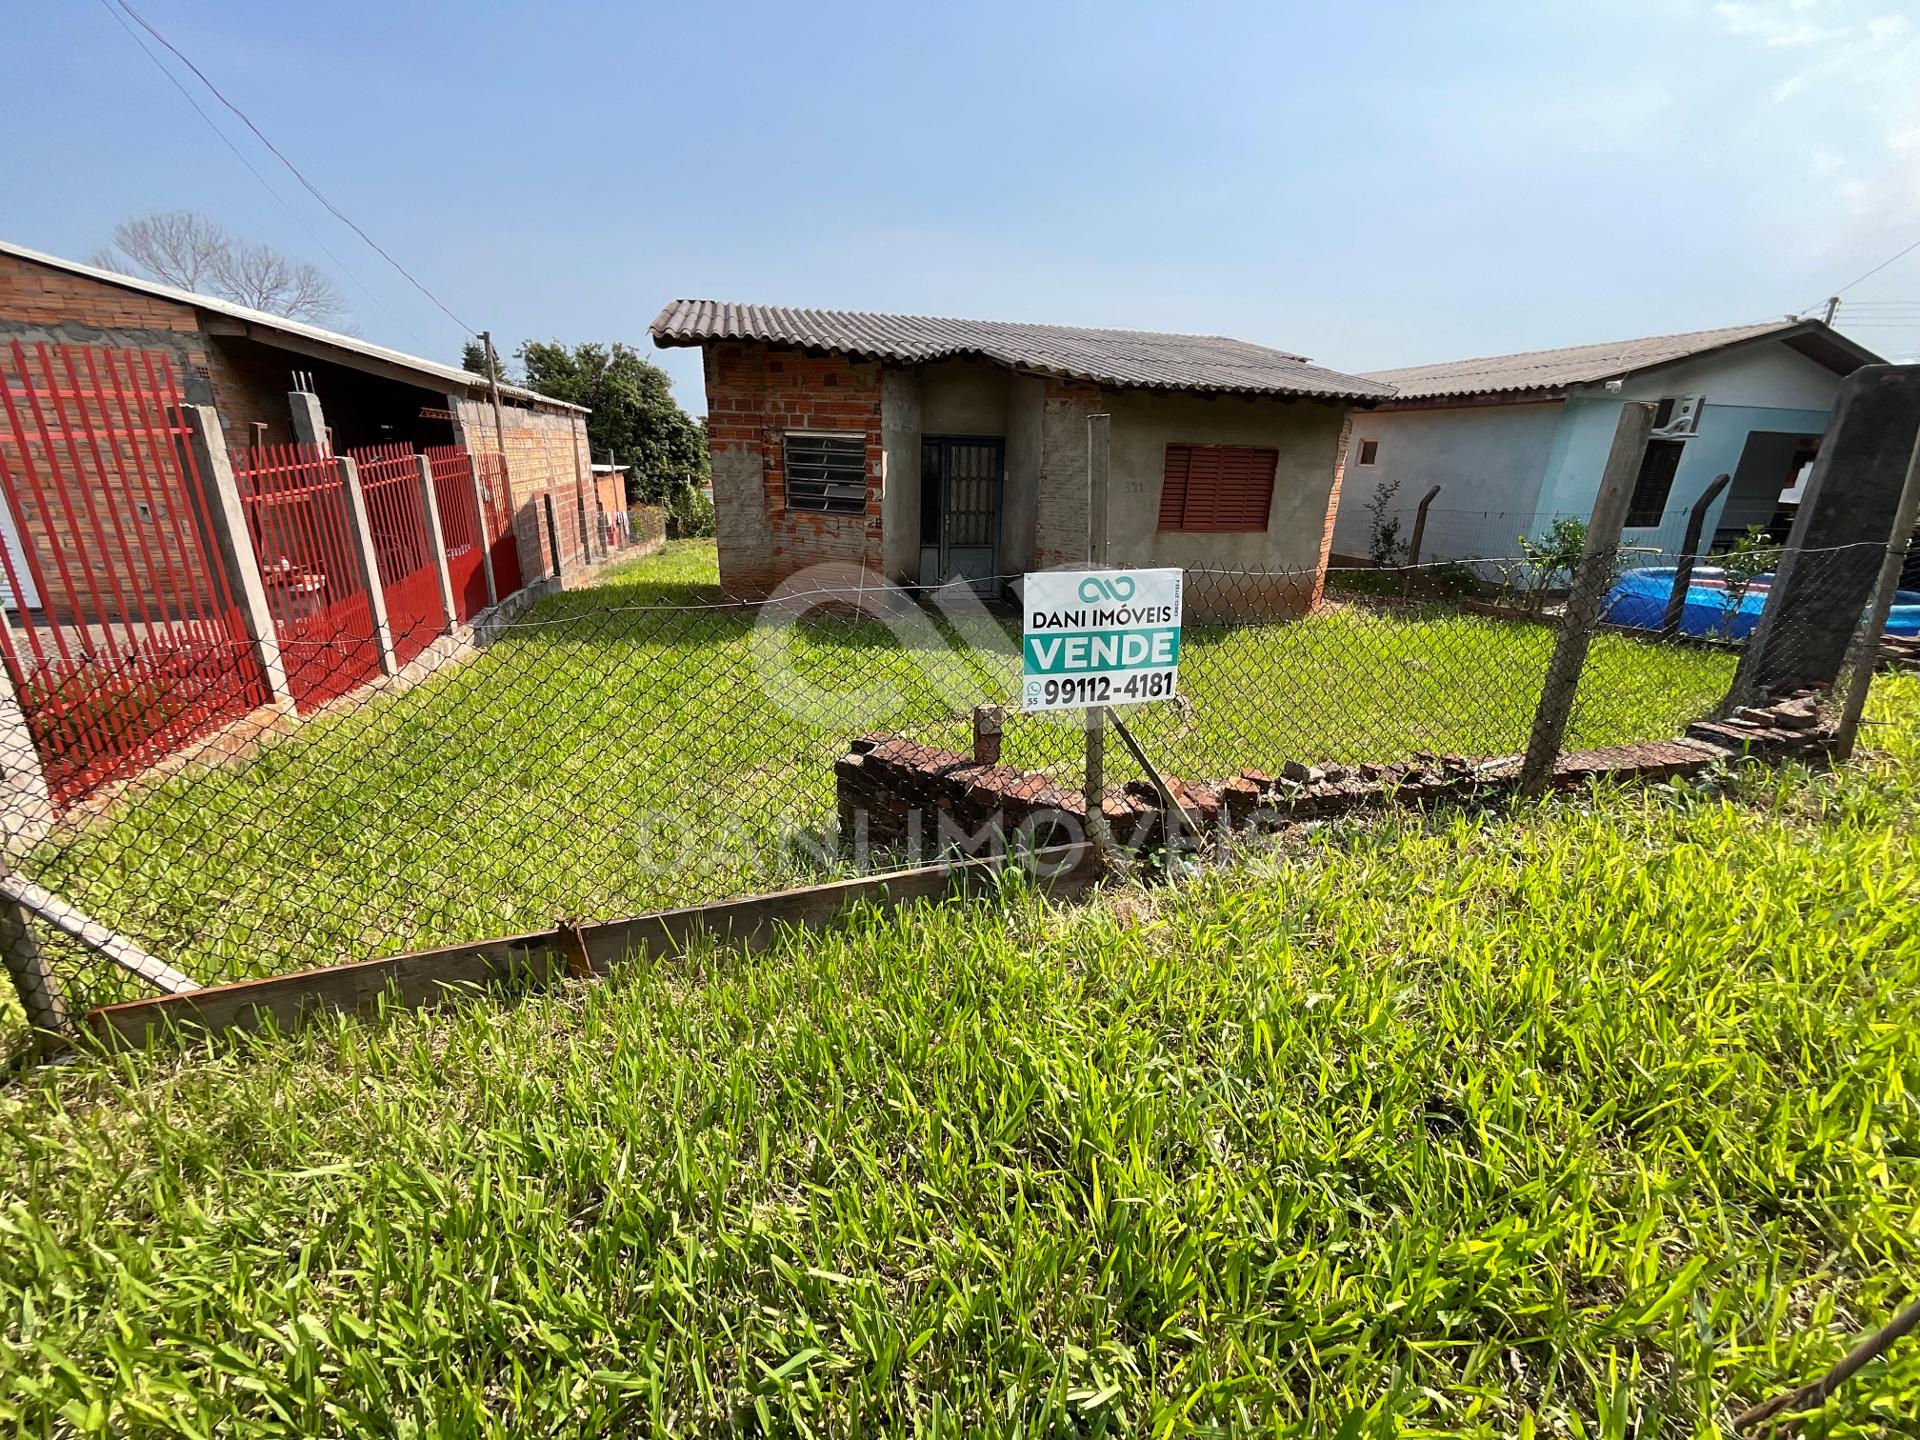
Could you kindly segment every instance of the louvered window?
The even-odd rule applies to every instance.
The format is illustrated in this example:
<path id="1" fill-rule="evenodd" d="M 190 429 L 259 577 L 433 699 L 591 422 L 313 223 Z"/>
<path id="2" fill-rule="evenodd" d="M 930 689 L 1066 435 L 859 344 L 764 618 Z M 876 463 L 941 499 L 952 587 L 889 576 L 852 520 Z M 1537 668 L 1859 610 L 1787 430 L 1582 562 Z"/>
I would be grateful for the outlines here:
<path id="1" fill-rule="evenodd" d="M 867 469 L 866 436 L 862 433 L 789 433 L 784 436 L 785 490 L 787 507 L 792 510 L 852 514 L 864 513 L 867 502 Z"/>
<path id="2" fill-rule="evenodd" d="M 1277 460 L 1275 449 L 1243 446 L 1176 444 L 1167 445 L 1158 526 L 1163 531 L 1232 532 L 1264 532 L 1268 525 Z"/>

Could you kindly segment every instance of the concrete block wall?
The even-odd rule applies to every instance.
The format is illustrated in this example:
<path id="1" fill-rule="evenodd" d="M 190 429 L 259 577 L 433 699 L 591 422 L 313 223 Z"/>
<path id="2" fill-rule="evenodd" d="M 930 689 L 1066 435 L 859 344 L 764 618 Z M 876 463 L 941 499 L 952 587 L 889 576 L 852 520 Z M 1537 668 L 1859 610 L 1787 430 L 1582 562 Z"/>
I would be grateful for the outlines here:
<path id="1" fill-rule="evenodd" d="M 817 563 L 844 562 L 882 571 L 886 560 L 883 550 L 882 369 L 878 364 L 744 343 L 721 343 L 705 347 L 709 450 L 712 462 L 721 582 L 731 593 L 763 596 L 790 575 Z M 790 511 L 786 506 L 783 437 L 788 430 L 857 432 L 866 440 L 867 504 L 861 515 Z"/>

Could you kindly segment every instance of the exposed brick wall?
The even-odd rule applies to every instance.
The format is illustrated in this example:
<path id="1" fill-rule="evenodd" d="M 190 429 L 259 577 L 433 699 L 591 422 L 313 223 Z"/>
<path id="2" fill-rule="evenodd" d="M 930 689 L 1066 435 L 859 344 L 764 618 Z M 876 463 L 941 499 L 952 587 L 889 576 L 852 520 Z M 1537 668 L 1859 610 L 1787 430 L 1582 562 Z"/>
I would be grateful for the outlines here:
<path id="1" fill-rule="evenodd" d="M 0 255 L 0 320 L 11 330 L 22 331 L 35 327 L 50 329 L 71 325 L 106 332 L 170 331 L 199 337 L 197 312 L 190 306 L 49 267 L 9 255 Z"/>
<path id="2" fill-rule="evenodd" d="M 592 471 L 584 416 L 574 412 L 548 411 L 503 401 L 504 441 L 496 425 L 491 400 L 456 395 L 449 398 L 458 434 L 471 452 L 501 452 L 506 459 L 523 575 L 530 580 L 552 571 L 546 544 L 545 519 L 537 497 L 553 489 L 563 568 L 570 569 L 587 562 L 579 516 L 581 500 Z"/>
<path id="3" fill-rule="evenodd" d="M 817 356 L 754 344 L 722 343 L 706 347 L 704 355 L 721 581 L 728 590 L 743 595 L 764 595 L 789 576 L 815 563 L 842 562 L 882 569 L 882 367 L 837 356 Z M 862 515 L 791 511 L 786 507 L 783 436 L 790 430 L 851 431 L 865 435 L 867 502 Z"/>

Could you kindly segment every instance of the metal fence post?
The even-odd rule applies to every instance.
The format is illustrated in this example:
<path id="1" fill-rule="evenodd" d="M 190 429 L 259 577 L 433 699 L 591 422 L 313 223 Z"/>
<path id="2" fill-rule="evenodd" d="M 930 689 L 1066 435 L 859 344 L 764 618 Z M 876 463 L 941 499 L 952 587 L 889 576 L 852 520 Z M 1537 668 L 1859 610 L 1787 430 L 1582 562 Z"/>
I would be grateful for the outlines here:
<path id="1" fill-rule="evenodd" d="M 205 501 L 215 554 L 223 568 L 253 652 L 273 700 L 291 706 L 292 696 L 276 629 L 218 412 L 210 405 L 182 405 L 179 410 L 188 432 L 187 444 Z"/>
<path id="2" fill-rule="evenodd" d="M 70 1012 L 61 984 L 49 965 L 32 930 L 25 909 L 11 900 L 0 898 L 0 960 L 13 984 L 30 1026 L 37 1032 L 61 1032 L 70 1029 Z"/>
<path id="3" fill-rule="evenodd" d="M 1582 554 L 1576 568 L 1533 724 L 1520 778 L 1521 793 L 1535 796 L 1548 789 L 1564 737 L 1600 608 L 1611 583 L 1620 538 L 1652 428 L 1655 406 L 1648 402 L 1626 402 L 1622 410 L 1588 523 Z"/>
<path id="4" fill-rule="evenodd" d="M 431 461 L 425 454 L 415 453 L 421 490 L 423 512 L 427 536 L 436 570 L 440 599 L 447 630 L 451 631 L 456 626 L 458 619 L 436 493 Z"/>
<path id="5" fill-rule="evenodd" d="M 1436 483 L 1427 491 L 1418 504 L 1409 543 L 1402 589 L 1402 599 L 1410 595 L 1415 573 L 1420 561 L 1428 513 L 1433 501 L 1441 492 L 1442 486 Z"/>
<path id="6" fill-rule="evenodd" d="M 1104 413 L 1088 416 L 1087 497 L 1087 546 L 1089 567 L 1104 566 L 1109 562 L 1107 515 L 1110 460 L 1111 416 Z M 1090 703 L 1084 714 L 1085 766 L 1083 788 L 1089 831 L 1097 840 L 1104 832 L 1104 724 L 1105 706 Z"/>
<path id="7" fill-rule="evenodd" d="M 1664 638 L 1679 634 L 1692 575 L 1698 558 L 1706 514 L 1719 494 L 1731 483 L 1731 473 L 1721 473 L 1706 488 L 1690 509 L 1674 579 L 1661 629 Z"/>
<path id="8" fill-rule="evenodd" d="M 397 674 L 398 667 L 369 516 L 355 461 L 349 455 L 337 458 L 342 480 L 342 491 L 348 534 L 360 580 L 367 594 L 377 651 L 382 672 L 388 675 Z"/>
<path id="9" fill-rule="evenodd" d="M 1834 755 L 1842 762 L 1852 756 L 1871 681 L 1878 662 L 1881 641 L 1920 509 L 1920 437 L 1916 437 L 1864 629 L 1856 636 L 1853 663 L 1834 742 Z"/>

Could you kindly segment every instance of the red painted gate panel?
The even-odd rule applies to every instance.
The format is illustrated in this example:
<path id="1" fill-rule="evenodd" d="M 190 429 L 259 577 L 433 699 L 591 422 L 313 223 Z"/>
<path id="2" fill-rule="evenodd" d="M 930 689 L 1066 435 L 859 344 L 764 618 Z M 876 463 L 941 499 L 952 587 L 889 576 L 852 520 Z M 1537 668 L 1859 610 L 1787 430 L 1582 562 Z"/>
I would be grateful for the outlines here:
<path id="1" fill-rule="evenodd" d="M 470 620 L 487 605 L 486 552 L 478 509 L 471 457 L 460 446 L 440 446 L 426 451 L 432 473 L 441 532 L 458 619 Z"/>
<path id="2" fill-rule="evenodd" d="M 504 457 L 499 453 L 483 453 L 473 457 L 478 470 L 487 511 L 487 535 L 494 573 L 497 598 L 503 599 L 522 588 L 523 580 L 514 525 L 514 506 Z"/>
<path id="3" fill-rule="evenodd" d="M 137 773 L 196 738 L 266 703 L 270 695 L 224 573 L 211 548 L 206 500 L 179 412 L 181 396 L 166 353 L 14 342 L 0 352 L 0 599 L 6 611 L 0 642 L 54 806 L 61 810 L 110 781 Z"/>
<path id="4" fill-rule="evenodd" d="M 241 452 L 236 476 L 295 705 L 303 714 L 378 677 L 381 672 L 371 607 L 351 542 L 341 466 L 337 458 L 306 445 L 260 447 Z"/>
<path id="5" fill-rule="evenodd" d="M 438 574 L 428 530 L 417 460 L 408 445 L 392 444 L 347 451 L 357 465 L 397 664 L 405 665 L 418 656 L 446 627 L 439 589 Z"/>

